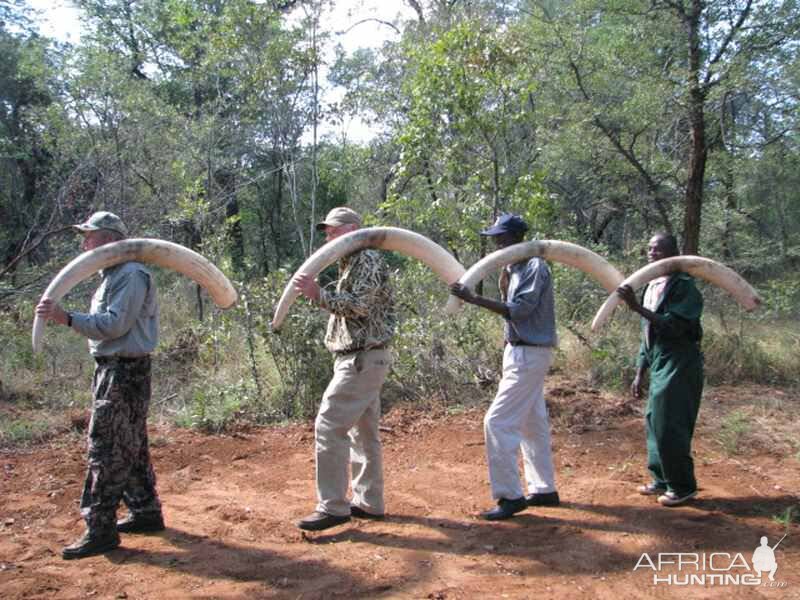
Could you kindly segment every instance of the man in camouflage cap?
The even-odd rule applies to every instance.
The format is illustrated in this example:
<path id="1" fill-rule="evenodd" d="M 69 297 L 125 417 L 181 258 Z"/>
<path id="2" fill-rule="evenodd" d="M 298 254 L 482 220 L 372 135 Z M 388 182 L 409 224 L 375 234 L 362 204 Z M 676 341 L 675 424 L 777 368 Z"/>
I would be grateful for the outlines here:
<path id="1" fill-rule="evenodd" d="M 136 262 L 126 262 L 101 270 L 102 282 L 93 297 L 89 313 L 67 312 L 57 303 L 45 298 L 36 308 L 37 316 L 69 327 L 89 339 L 89 349 L 96 362 L 92 388 L 93 400 L 88 436 L 88 469 L 80 506 L 87 528 L 83 536 L 73 544 L 63 548 L 63 559 L 76 559 L 103 553 L 116 548 L 120 543 L 119 532 L 142 533 L 164 530 L 164 525 L 160 503 L 155 486 L 155 474 L 150 460 L 146 427 L 150 396 L 150 355 L 158 340 L 158 306 L 155 282 L 143 265 Z M 92 214 L 85 222 L 72 227 L 83 235 L 82 250 L 87 251 L 126 238 L 127 229 L 121 219 L 113 213 L 103 211 Z M 116 522 L 116 512 L 121 499 L 131 512 L 126 519 Z"/>
<path id="2" fill-rule="evenodd" d="M 91 231 L 106 231 L 116 233 L 115 240 L 126 238 L 128 234 L 127 229 L 123 222 L 118 216 L 113 213 L 105 211 L 99 211 L 92 214 L 84 223 L 78 224 L 72 226 L 75 231 L 84 234 Z"/>
<path id="3" fill-rule="evenodd" d="M 362 249 L 342 259 L 339 264 L 339 279 L 322 289 L 312 277 L 302 274 L 294 279 L 294 288 L 330 314 L 325 341 L 326 347 L 335 355 L 334 374 L 324 394 L 315 423 L 317 504 L 315 512 L 296 523 L 303 530 L 318 531 L 347 522 L 351 517 L 381 519 L 384 513 L 382 454 L 379 434 L 380 392 L 390 368 L 391 358 L 388 346 L 394 334 L 396 323 L 394 297 L 389 281 L 389 269 L 380 252 L 373 249 Z M 330 211 L 323 222 L 317 223 L 317 230 L 325 232 L 327 242 L 358 229 L 362 222 L 359 214 L 347 207 L 337 207 Z M 351 467 L 353 498 L 348 502 L 348 458 Z"/>

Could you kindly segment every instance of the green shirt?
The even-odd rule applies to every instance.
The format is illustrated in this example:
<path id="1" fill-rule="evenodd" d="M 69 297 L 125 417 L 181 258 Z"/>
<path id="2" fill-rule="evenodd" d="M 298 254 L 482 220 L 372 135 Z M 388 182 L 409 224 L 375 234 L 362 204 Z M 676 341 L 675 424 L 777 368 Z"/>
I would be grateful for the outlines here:
<path id="1" fill-rule="evenodd" d="M 657 356 L 668 355 L 683 352 L 693 354 L 699 352 L 699 343 L 702 338 L 702 327 L 700 323 L 703 307 L 703 299 L 691 276 L 681 271 L 671 275 L 655 311 L 656 319 L 652 321 L 642 318 L 643 333 L 637 363 L 638 367 L 649 368 Z M 651 341 L 650 349 L 645 342 L 647 336 Z"/>

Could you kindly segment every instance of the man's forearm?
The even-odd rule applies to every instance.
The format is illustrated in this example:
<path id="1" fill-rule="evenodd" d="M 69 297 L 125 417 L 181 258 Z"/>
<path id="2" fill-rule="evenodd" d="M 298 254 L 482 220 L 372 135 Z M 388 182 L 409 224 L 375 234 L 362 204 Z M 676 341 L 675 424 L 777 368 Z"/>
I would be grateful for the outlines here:
<path id="1" fill-rule="evenodd" d="M 630 307 L 633 311 L 637 313 L 642 317 L 651 322 L 656 321 L 658 317 L 654 312 L 648 309 L 637 303 L 635 306 Z"/>
<path id="2" fill-rule="evenodd" d="M 471 303 L 489 310 L 505 318 L 510 318 L 510 313 L 506 304 L 501 302 L 480 296 L 475 295 L 468 301 Z"/>

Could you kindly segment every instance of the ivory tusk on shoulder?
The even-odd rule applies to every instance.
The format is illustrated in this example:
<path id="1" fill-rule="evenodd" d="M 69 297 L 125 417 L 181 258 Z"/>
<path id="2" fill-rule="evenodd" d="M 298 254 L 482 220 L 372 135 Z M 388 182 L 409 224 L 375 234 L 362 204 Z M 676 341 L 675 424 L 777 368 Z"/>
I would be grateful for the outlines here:
<path id="1" fill-rule="evenodd" d="M 272 331 L 278 331 L 282 325 L 289 310 L 298 295 L 293 286 L 292 279 L 299 274 L 305 274 L 313 278 L 317 277 L 321 271 L 334 262 L 358 250 L 369 247 L 398 252 L 420 260 L 429 267 L 448 285 L 456 282 L 464 272 L 463 266 L 446 250 L 425 236 L 405 229 L 392 227 L 373 227 L 360 229 L 344 235 L 323 245 L 302 264 L 287 284 L 276 307 L 271 325 Z"/>
<path id="2" fill-rule="evenodd" d="M 181 245 L 162 240 L 146 238 L 133 238 L 107 244 L 88 252 L 84 252 L 69 263 L 56 275 L 42 295 L 42 299 L 49 298 L 57 302 L 61 300 L 72 288 L 98 271 L 124 262 L 133 261 L 152 264 L 174 270 L 188 276 L 207 290 L 215 303 L 222 308 L 229 308 L 237 301 L 237 293 L 230 281 L 218 268 L 201 255 Z M 34 320 L 32 335 L 33 348 L 36 353 L 41 350 L 44 321 L 37 316 Z"/>
<path id="3" fill-rule="evenodd" d="M 707 281 L 731 294 L 746 310 L 751 311 L 761 304 L 761 299 L 753 287 L 743 278 L 730 268 L 718 262 L 708 258 L 690 255 L 670 257 L 648 264 L 635 272 L 624 280 L 620 285 L 628 285 L 636 290 L 655 278 L 677 271 L 685 272 L 693 276 Z M 610 317 L 621 300 L 618 294 L 612 292 L 594 316 L 592 324 L 592 331 L 598 331 Z"/>
<path id="4" fill-rule="evenodd" d="M 568 242 L 555 240 L 537 240 L 516 244 L 496 251 L 488 255 L 470 267 L 458 281 L 471 289 L 490 273 L 511 264 L 536 256 L 578 268 L 593 277 L 609 292 L 615 290 L 623 279 L 622 274 L 600 255 L 579 245 Z M 456 312 L 462 303 L 457 297 L 451 296 L 444 310 L 449 314 Z"/>

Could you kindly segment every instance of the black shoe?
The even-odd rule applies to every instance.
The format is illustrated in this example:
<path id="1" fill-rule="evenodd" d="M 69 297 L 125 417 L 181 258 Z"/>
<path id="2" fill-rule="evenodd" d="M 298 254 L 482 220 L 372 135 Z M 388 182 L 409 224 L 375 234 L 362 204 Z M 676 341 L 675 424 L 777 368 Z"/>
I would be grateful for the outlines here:
<path id="1" fill-rule="evenodd" d="M 115 532 L 105 535 L 94 535 L 87 531 L 83 536 L 72 544 L 62 549 L 62 558 L 65 560 L 78 559 L 102 554 L 116 548 L 120 545 L 120 540 L 119 535 Z"/>
<path id="2" fill-rule="evenodd" d="M 371 513 L 365 510 L 358 506 L 351 506 L 350 511 L 351 517 L 364 519 L 379 520 L 384 520 L 384 514 Z"/>
<path id="3" fill-rule="evenodd" d="M 504 499 L 500 499 L 496 508 L 481 513 L 481 517 L 487 520 L 502 520 L 510 518 L 515 514 L 524 510 L 528 507 L 524 496 L 513 500 Z"/>
<path id="4" fill-rule="evenodd" d="M 123 519 L 117 521 L 116 528 L 119 533 L 144 533 L 159 532 L 164 530 L 165 526 L 162 514 L 153 512 L 154 513 L 144 513 L 136 514 L 132 513 Z"/>
<path id="5" fill-rule="evenodd" d="M 350 515 L 341 516 L 328 514 L 323 512 L 316 511 L 296 523 L 298 528 L 308 531 L 321 531 L 339 525 L 346 523 L 350 521 Z"/>
<path id="6" fill-rule="evenodd" d="M 527 495 L 525 499 L 527 506 L 558 506 L 560 503 L 558 492 L 553 492 L 549 493 L 535 493 Z"/>

